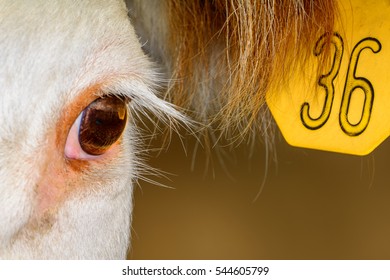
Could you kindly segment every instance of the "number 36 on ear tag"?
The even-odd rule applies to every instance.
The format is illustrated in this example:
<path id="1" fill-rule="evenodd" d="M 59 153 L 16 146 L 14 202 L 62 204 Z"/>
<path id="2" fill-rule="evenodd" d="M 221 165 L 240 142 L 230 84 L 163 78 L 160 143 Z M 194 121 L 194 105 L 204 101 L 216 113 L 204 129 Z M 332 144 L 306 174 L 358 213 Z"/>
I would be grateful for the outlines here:
<path id="1" fill-rule="evenodd" d="M 340 15 L 333 34 L 325 34 L 313 43 L 313 55 L 299 73 L 295 73 L 288 84 L 281 92 L 267 94 L 267 103 L 278 125 L 287 141 L 295 146 L 359 155 L 367 155 L 390 135 L 390 5 L 388 1 L 341 0 L 339 4 Z M 317 68 L 327 35 L 331 37 L 331 64 L 319 74 Z"/>

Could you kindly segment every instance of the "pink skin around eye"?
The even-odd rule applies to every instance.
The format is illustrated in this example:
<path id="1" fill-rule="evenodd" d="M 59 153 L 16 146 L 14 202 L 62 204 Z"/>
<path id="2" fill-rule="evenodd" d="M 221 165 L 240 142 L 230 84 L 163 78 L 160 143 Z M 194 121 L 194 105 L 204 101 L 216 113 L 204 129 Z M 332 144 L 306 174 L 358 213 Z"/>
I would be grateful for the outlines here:
<path id="1" fill-rule="evenodd" d="M 91 160 L 99 158 L 101 156 L 96 156 L 90 155 L 83 151 L 79 143 L 79 129 L 82 113 L 81 113 L 73 124 L 68 134 L 65 146 L 64 153 L 66 158 L 71 159 Z"/>

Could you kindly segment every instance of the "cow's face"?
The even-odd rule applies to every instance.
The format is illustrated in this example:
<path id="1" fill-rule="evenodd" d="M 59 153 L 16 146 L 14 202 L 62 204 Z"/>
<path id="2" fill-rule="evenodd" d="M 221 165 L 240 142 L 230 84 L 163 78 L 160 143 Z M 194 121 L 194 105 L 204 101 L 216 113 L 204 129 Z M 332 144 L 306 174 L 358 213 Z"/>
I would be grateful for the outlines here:
<path id="1" fill-rule="evenodd" d="M 175 114 L 174 110 L 154 96 L 149 87 L 157 79 L 142 51 L 128 18 L 126 7 L 121 1 L 62 1 L 2 1 L 0 12 L 0 120 L 0 258 L 122 258 L 126 256 L 129 239 L 132 192 L 132 182 L 137 172 L 136 147 L 136 130 L 132 121 L 136 111 L 145 107 L 155 112 Z"/>

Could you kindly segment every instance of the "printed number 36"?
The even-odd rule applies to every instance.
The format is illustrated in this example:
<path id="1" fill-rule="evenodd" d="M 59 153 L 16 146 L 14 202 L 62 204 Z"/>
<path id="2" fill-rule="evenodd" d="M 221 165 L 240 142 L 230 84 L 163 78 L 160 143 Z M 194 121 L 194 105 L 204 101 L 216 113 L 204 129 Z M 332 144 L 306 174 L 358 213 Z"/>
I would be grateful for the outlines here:
<path id="1" fill-rule="evenodd" d="M 363 77 L 357 77 L 356 72 L 357 66 L 361 52 L 366 48 L 370 49 L 374 53 L 378 53 L 381 49 L 381 44 L 377 39 L 369 37 L 362 40 L 356 44 L 351 54 L 339 113 L 339 120 L 340 126 L 344 133 L 350 136 L 357 136 L 364 132 L 369 123 L 374 99 L 374 90 L 370 81 Z M 327 121 L 330 115 L 332 108 L 334 96 L 334 81 L 338 74 L 340 67 L 344 50 L 344 45 L 342 37 L 337 33 L 333 33 L 331 40 L 331 44 L 335 47 L 335 51 L 330 71 L 326 74 L 320 76 L 318 80 L 318 85 L 324 88 L 325 92 L 325 102 L 321 113 L 318 118 L 312 118 L 309 113 L 310 104 L 306 102 L 301 106 L 301 120 L 304 126 L 312 130 L 320 129 Z M 358 89 L 362 90 L 364 94 L 364 103 L 360 120 L 355 124 L 350 123 L 348 119 L 348 113 L 353 92 Z M 316 43 L 314 51 L 314 55 L 318 57 L 323 53 L 328 34 L 324 34 Z"/>

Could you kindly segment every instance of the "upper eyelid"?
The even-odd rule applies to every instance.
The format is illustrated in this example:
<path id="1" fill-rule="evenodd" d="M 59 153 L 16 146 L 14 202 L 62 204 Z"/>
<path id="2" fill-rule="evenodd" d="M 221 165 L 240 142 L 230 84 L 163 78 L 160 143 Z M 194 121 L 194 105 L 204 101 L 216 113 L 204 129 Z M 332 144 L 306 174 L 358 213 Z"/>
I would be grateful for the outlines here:
<path id="1" fill-rule="evenodd" d="M 118 98 L 124 101 L 129 100 L 131 95 L 128 93 L 124 93 L 123 91 L 115 90 L 115 87 L 107 87 L 107 89 L 104 85 L 104 87 L 98 90 L 94 95 L 97 98 L 103 98 L 113 96 Z"/>
<path id="2" fill-rule="evenodd" d="M 101 97 L 112 95 L 118 96 L 129 101 L 128 106 L 129 111 L 134 111 L 145 115 L 147 111 L 169 125 L 178 122 L 190 129 L 196 126 L 189 118 L 180 112 L 179 108 L 157 96 L 158 89 L 162 89 L 159 77 L 144 78 L 133 73 L 128 73 L 126 74 L 109 76 L 98 79 L 94 86 L 90 87 L 95 89 L 94 92 L 89 93 L 93 95 L 94 99 Z M 150 78 L 155 78 L 154 81 Z M 94 100 L 90 100 L 91 103 Z M 84 105 L 86 106 L 90 103 Z"/>
<path id="3" fill-rule="evenodd" d="M 142 92 L 154 92 L 154 87 L 136 77 L 130 76 L 129 77 L 113 78 L 104 79 L 103 81 L 95 84 L 99 86 L 94 93 L 94 97 L 98 98 L 102 98 L 110 96 L 114 96 L 119 98 L 127 102 L 134 100 L 143 100 Z"/>
<path id="4" fill-rule="evenodd" d="M 123 82 L 119 81 L 111 82 L 109 78 L 108 81 L 96 82 L 92 84 L 86 86 L 80 89 L 75 89 L 71 91 L 79 93 L 77 94 L 72 94 L 73 97 L 70 97 L 69 101 L 64 103 L 69 103 L 64 108 L 74 107 L 78 108 L 80 112 L 86 108 L 91 103 L 97 99 L 107 97 L 114 96 L 120 99 L 129 104 L 135 94 L 130 90 L 128 88 L 121 85 Z"/>

